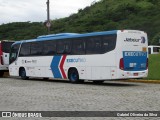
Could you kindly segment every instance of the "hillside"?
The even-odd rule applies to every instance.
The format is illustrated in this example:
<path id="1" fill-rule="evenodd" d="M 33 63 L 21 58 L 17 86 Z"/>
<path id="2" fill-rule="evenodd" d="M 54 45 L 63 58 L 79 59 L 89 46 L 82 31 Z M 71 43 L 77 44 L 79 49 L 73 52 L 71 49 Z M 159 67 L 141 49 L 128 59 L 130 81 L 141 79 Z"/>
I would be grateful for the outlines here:
<path id="1" fill-rule="evenodd" d="M 47 30 L 45 26 L 44 27 L 43 23 L 37 22 L 32 23 L 28 22 L 16 22 L 14 23 L 4 24 L 0 26 L 0 40 L 15 40 L 30 39 L 35 38 L 40 35 L 45 34 L 47 34 Z"/>
<path id="2" fill-rule="evenodd" d="M 68 17 L 60 19 L 54 20 L 53 19 L 52 23 L 51 33 L 74 32 L 82 33 L 87 32 L 108 30 L 123 29 L 136 29 L 146 31 L 148 34 L 149 40 L 149 44 L 158 44 L 158 40 L 160 39 L 160 1 L 158 0 L 101 0 L 101 1 L 93 4 L 83 9 L 79 9 L 78 13 L 77 14 L 73 14 Z M 44 27 L 43 23 L 35 23 L 25 22 L 23 23 L 15 23 L 5 24 L 0 26 L 0 39 L 12 39 L 16 40 L 33 38 L 39 35 L 46 34 L 47 34 L 46 28 Z"/>

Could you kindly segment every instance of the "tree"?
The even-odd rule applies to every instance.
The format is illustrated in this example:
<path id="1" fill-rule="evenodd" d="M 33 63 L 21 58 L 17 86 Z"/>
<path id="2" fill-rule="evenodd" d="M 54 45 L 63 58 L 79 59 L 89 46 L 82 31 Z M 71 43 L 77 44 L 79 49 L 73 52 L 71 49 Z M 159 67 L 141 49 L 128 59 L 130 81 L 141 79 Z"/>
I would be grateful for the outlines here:
<path id="1" fill-rule="evenodd" d="M 151 42 L 152 45 L 160 45 L 160 32 L 156 34 L 153 38 Z"/>

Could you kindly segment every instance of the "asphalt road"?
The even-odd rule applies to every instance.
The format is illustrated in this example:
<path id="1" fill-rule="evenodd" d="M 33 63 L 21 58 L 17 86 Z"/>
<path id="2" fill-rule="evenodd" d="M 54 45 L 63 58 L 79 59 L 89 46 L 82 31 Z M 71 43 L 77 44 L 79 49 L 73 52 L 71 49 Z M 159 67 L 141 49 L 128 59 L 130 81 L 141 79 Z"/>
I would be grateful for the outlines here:
<path id="1" fill-rule="evenodd" d="M 72 84 L 67 81 L 57 80 L 42 80 L 38 79 L 22 80 L 19 78 L 0 78 L 0 111 L 156 111 L 160 110 L 160 84 L 135 83 L 116 81 L 107 81 L 102 84 L 94 84 L 91 82 L 86 82 L 83 84 Z"/>

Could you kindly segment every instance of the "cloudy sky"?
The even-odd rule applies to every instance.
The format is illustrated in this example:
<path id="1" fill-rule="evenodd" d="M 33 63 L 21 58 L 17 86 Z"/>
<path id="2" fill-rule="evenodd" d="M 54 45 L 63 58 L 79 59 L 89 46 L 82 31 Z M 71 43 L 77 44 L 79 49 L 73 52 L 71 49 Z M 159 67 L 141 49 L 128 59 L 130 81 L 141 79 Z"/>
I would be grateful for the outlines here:
<path id="1" fill-rule="evenodd" d="M 30 21 L 32 22 L 39 21 L 37 22 L 44 21 L 47 19 L 47 13 L 46 8 L 47 10 L 47 6 L 46 4 L 47 0 L 0 0 L 0 24 L 4 23 L 17 22 L 23 22 Z M 90 6 L 92 2 L 97 1 L 101 1 L 99 0 L 50 0 L 50 17 L 51 19 L 60 18 L 66 17 L 73 13 L 77 13 L 78 10 L 81 9 L 85 8 L 86 6 Z"/>

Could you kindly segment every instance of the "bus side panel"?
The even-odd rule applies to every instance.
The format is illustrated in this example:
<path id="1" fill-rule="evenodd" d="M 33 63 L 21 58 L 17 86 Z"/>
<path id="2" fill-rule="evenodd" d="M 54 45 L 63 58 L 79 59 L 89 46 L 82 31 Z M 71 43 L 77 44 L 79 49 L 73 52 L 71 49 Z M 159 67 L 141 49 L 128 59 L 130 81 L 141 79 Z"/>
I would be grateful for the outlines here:
<path id="1" fill-rule="evenodd" d="M 24 67 L 26 71 L 26 75 L 28 76 L 37 77 L 52 77 L 53 79 L 53 74 L 51 69 L 50 67 L 51 61 L 53 57 L 54 56 L 50 56 L 44 57 L 45 56 L 41 57 L 20 57 L 16 60 L 18 61 L 16 61 L 10 65 L 10 75 L 13 76 L 19 76 L 19 71 L 20 67 Z"/>
<path id="2" fill-rule="evenodd" d="M 98 80 L 107 79 L 111 79 L 111 75 L 110 72 L 111 74 L 110 67 L 106 67 L 100 66 L 102 67 L 92 67 L 92 80 Z"/>
<path id="3" fill-rule="evenodd" d="M 9 65 L 9 72 L 10 76 L 19 76 L 19 66 L 16 66 L 14 62 L 10 67 Z M 14 64 L 14 65 L 13 66 L 13 64 Z"/>
<path id="4" fill-rule="evenodd" d="M 95 56 L 92 56 L 95 58 L 93 58 L 91 63 L 93 64 L 91 64 L 92 68 L 92 75 L 91 80 L 108 80 L 112 79 L 112 68 L 115 68 L 116 66 L 116 48 L 115 50 L 108 52 L 107 53 Z M 89 64 L 88 62 L 87 64 Z"/>
<path id="5" fill-rule="evenodd" d="M 111 68 L 115 69 L 114 70 L 114 74 L 113 77 L 117 76 L 116 75 L 116 58 L 116 54 L 115 50 L 114 50 L 107 53 L 98 55 L 88 55 L 72 56 L 67 56 L 67 58 L 65 62 L 64 67 L 69 69 L 70 68 L 74 67 L 75 68 L 78 70 L 79 76 L 80 79 L 95 80 L 104 80 L 111 79 Z"/>

